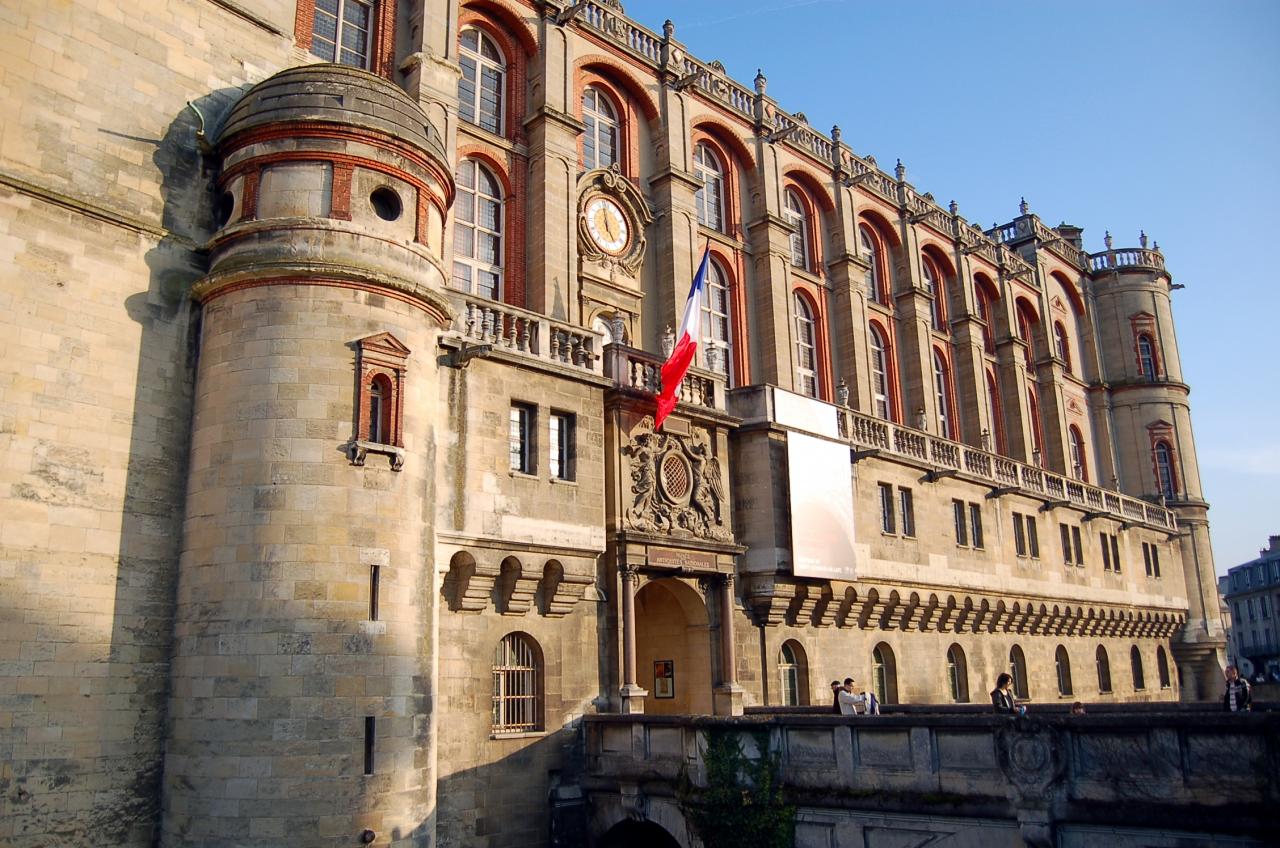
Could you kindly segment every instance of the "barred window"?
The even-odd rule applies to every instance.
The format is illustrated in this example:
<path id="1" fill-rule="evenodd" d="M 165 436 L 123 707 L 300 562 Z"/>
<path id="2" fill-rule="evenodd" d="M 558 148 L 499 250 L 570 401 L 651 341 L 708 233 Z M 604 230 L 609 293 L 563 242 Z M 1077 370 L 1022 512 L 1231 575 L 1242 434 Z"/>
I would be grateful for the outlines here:
<path id="1" fill-rule="evenodd" d="M 540 654 L 535 642 L 523 634 L 513 633 L 504 637 L 497 645 L 492 672 L 493 685 L 492 704 L 492 731 L 496 734 L 531 732 L 542 730 L 540 677 L 542 672 Z"/>

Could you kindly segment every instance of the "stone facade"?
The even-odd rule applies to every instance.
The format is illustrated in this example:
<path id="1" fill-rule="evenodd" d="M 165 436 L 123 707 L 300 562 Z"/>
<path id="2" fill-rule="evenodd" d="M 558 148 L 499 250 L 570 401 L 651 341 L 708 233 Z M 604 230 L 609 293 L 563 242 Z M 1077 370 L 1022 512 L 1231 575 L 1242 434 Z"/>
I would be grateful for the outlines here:
<path id="1" fill-rule="evenodd" d="M 1198 699 L 1216 696 L 1223 641 L 1203 502 L 1162 254 L 1155 245 L 1084 253 L 1079 229 L 1046 227 L 1024 206 L 1009 224 L 984 232 L 907 182 L 770 99 L 762 75 L 748 88 L 691 55 L 670 26 L 656 34 L 628 20 L 617 2 L 381 2 L 369 13 L 364 70 L 322 63 L 325 10 L 310 0 L 182 0 L 142 15 L 124 4 L 41 4 L 4 9 L 0 144 L 0 440 L 7 458 L 0 475 L 0 842 L 17 846 L 70 845 L 526 845 L 549 841 L 555 804 L 573 805 L 583 752 L 580 718 L 593 713 L 739 714 L 745 707 L 824 702 L 828 680 L 852 675 L 890 702 L 983 701 L 995 675 L 1014 664 L 1032 702 Z M 789 474 L 804 438 L 838 453 L 812 480 L 847 488 L 851 552 L 818 578 L 798 565 L 794 521 L 807 480 Z M 673 416 L 654 430 L 660 364 L 705 244 L 713 265 L 706 338 Z"/>

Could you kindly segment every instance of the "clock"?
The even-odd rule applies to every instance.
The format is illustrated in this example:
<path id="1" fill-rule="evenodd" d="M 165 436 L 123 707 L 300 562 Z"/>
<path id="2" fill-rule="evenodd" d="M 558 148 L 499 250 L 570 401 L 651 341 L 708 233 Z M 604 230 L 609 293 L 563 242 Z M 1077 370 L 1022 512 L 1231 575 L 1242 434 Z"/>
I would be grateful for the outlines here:
<path id="1" fill-rule="evenodd" d="M 623 253 L 629 243 L 630 230 L 627 218 L 618 204 L 608 197 L 596 197 L 589 202 L 584 212 L 587 230 L 593 242 L 604 252 L 615 256 Z"/>

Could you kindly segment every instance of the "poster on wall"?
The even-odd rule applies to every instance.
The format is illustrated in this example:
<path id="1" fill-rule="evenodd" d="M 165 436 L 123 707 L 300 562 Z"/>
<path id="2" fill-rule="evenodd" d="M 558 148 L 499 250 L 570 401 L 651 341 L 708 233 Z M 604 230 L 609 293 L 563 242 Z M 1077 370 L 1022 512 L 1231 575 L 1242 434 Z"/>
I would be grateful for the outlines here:
<path id="1" fill-rule="evenodd" d="M 659 660 L 654 662 L 654 697 L 660 699 L 673 699 L 675 695 L 674 672 L 674 660 Z"/>
<path id="2" fill-rule="evenodd" d="M 793 432 L 787 432 L 788 465 L 791 523 L 792 572 L 795 576 L 846 581 L 855 579 L 853 499 L 849 449 L 846 444 Z"/>

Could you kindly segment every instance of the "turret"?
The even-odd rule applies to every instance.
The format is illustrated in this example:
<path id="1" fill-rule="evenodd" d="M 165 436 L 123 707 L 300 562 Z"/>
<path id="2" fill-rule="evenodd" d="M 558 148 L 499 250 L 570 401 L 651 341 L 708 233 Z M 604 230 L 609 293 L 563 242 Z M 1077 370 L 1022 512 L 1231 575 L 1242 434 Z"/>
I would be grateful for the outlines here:
<path id="1" fill-rule="evenodd" d="M 437 337 L 451 316 L 445 301 L 442 232 L 454 187 L 439 136 L 417 104 L 391 83 L 367 73 L 338 65 L 314 65 L 282 71 L 250 89 L 231 111 L 219 140 L 218 229 L 212 242 L 209 273 L 193 289 L 203 311 L 173 665 L 164 826 L 166 844 L 416 845 L 430 840 L 433 811 L 433 494 Z"/>
<path id="2" fill-rule="evenodd" d="M 1184 677 L 1183 697 L 1194 699 L 1212 697 L 1219 687 L 1225 637 L 1217 602 L 1216 580 L 1207 522 L 1208 504 L 1203 500 L 1190 418 L 1189 389 L 1183 378 L 1171 306 L 1171 291 L 1176 289 L 1157 244 L 1149 244 L 1145 233 L 1140 234 L 1138 247 L 1116 249 L 1108 232 L 1104 251 L 1088 256 L 1100 351 L 1101 386 L 1106 392 L 1113 446 L 1111 453 L 1116 481 L 1123 492 L 1165 502 L 1177 512 L 1189 610 L 1188 619 L 1172 646 Z"/>

